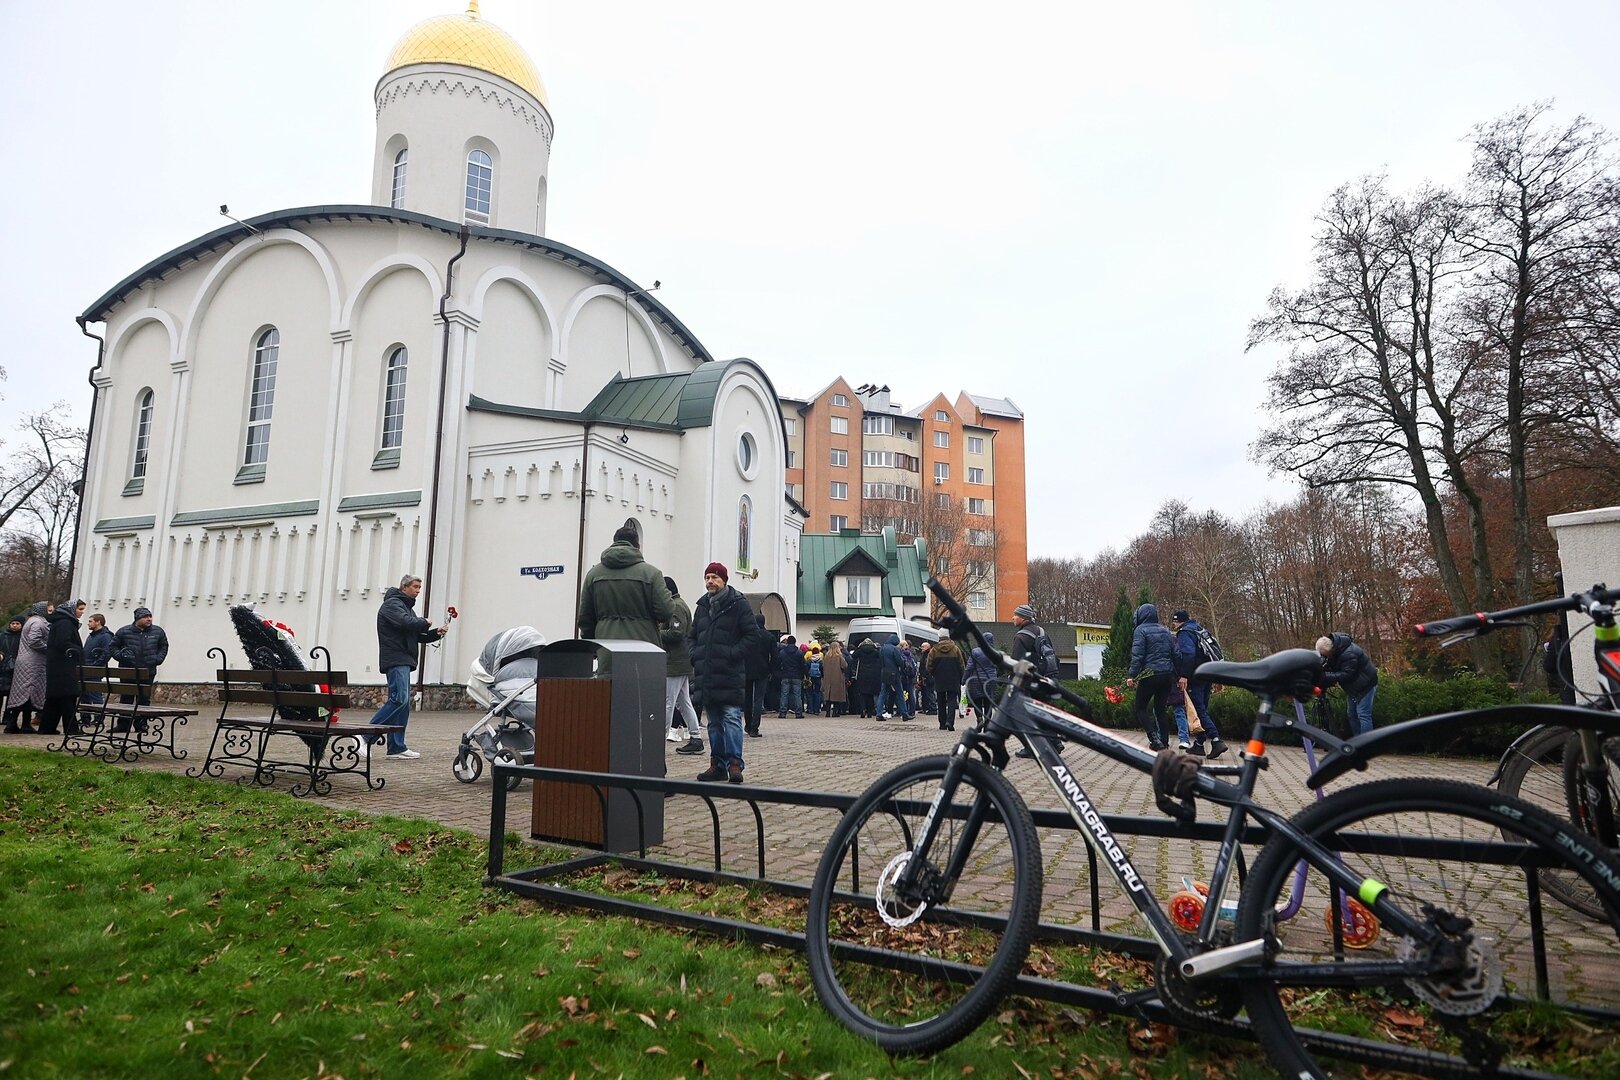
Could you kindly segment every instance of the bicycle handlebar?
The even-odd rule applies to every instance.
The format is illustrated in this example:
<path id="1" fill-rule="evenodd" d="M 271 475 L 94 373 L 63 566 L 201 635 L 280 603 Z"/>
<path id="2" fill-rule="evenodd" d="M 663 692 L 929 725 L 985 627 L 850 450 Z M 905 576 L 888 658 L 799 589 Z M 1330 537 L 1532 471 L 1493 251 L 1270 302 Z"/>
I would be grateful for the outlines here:
<path id="1" fill-rule="evenodd" d="M 958 632 L 972 639 L 998 669 L 1008 672 L 1016 672 L 1016 662 L 992 645 L 959 602 L 936 577 L 930 576 L 926 583 L 927 587 L 947 610 L 950 615 L 941 625 L 952 631 L 952 636 L 957 638 Z M 1093 709 L 1086 699 L 1062 686 L 1056 679 L 1050 679 L 1033 672 L 1032 677 L 1037 684 L 1047 689 L 1078 709 L 1082 718 L 1090 718 Z"/>
<path id="2" fill-rule="evenodd" d="M 1482 612 L 1416 624 L 1413 631 L 1420 637 L 1437 637 L 1460 632 L 1487 633 L 1503 625 L 1525 617 L 1561 611 L 1579 611 L 1591 614 L 1594 609 L 1607 607 L 1620 600 L 1620 589 L 1609 589 L 1598 583 L 1590 591 L 1494 612 Z"/>

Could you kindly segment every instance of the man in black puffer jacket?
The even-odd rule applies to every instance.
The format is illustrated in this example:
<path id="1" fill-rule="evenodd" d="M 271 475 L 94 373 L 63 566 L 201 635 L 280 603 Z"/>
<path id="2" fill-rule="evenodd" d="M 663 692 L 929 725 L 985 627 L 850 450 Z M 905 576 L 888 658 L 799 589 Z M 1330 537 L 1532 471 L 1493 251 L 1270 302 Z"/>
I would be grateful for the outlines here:
<path id="1" fill-rule="evenodd" d="M 1373 729 L 1372 709 L 1378 682 L 1377 670 L 1364 650 L 1356 644 L 1348 633 L 1336 632 L 1329 636 L 1319 637 L 1315 649 L 1324 659 L 1324 684 L 1341 686 L 1348 698 L 1348 715 L 1353 735 L 1363 734 Z"/>
<path id="2" fill-rule="evenodd" d="M 169 642 L 165 631 L 154 623 L 152 613 L 146 606 L 134 609 L 132 623 L 119 629 L 114 636 L 111 657 L 120 667 L 148 669 L 155 681 L 156 670 L 165 661 L 169 650 Z M 123 695 L 120 700 L 126 704 L 137 701 L 142 706 L 150 704 L 150 689 L 143 689 L 137 696 Z M 128 716 L 115 720 L 114 731 L 127 731 L 130 725 Z M 145 732 L 146 720 L 136 719 L 136 730 Z"/>
<path id="3" fill-rule="evenodd" d="M 756 624 L 753 610 L 744 596 L 728 584 L 729 573 L 724 565 L 713 561 L 705 570 L 706 595 L 697 602 L 689 638 L 689 649 L 694 668 L 692 689 L 708 719 L 711 766 L 696 777 L 699 781 L 743 783 L 743 706 L 747 685 L 747 651 L 756 647 Z"/>

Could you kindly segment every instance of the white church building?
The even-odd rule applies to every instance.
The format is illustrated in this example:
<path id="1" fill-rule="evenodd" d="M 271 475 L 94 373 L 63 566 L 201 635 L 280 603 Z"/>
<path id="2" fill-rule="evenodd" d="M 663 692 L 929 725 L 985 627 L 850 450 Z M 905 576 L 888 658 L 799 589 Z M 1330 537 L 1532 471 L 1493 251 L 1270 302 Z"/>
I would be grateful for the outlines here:
<path id="1" fill-rule="evenodd" d="M 355 685 L 378 684 L 375 614 L 384 590 L 409 571 L 426 579 L 418 612 L 439 622 L 452 604 L 463 614 L 442 648 L 428 650 L 425 682 L 456 685 L 493 632 L 529 623 L 553 640 L 572 636 L 578 581 L 629 518 L 640 526 L 645 557 L 675 579 L 689 604 L 702 595 L 702 568 L 713 559 L 727 564 L 740 591 L 794 599 L 802 512 L 784 496 L 785 439 L 776 390 L 750 359 L 716 360 L 670 310 L 603 261 L 544 236 L 553 122 L 544 87 L 524 49 L 471 5 L 467 13 L 427 19 L 400 38 L 375 89 L 376 131 L 371 201 L 274 211 L 206 234 L 140 267 L 84 310 L 80 324 L 103 324 L 73 590 L 117 627 L 148 606 L 173 643 L 163 682 L 209 682 L 217 665 L 205 653 L 216 644 L 241 661 L 226 609 L 244 603 L 294 628 L 302 645 L 324 644 Z"/>

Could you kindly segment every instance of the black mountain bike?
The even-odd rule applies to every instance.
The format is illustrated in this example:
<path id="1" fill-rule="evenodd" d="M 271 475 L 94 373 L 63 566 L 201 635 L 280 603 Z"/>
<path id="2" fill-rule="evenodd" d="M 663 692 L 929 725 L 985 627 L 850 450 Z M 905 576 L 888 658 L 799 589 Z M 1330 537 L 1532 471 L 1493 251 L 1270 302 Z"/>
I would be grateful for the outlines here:
<path id="1" fill-rule="evenodd" d="M 1516 796 L 1568 819 L 1611 850 L 1619 848 L 1616 820 L 1620 797 L 1620 735 L 1572 725 L 1575 721 L 1558 707 L 1509 707 L 1515 719 L 1534 724 L 1506 749 L 1490 782 L 1507 794 Z M 1609 713 L 1620 711 L 1620 632 L 1615 607 L 1620 591 L 1599 585 L 1589 591 L 1496 612 L 1478 613 L 1417 625 L 1418 635 L 1444 637 L 1446 646 L 1503 628 L 1533 625 L 1530 620 L 1548 613 L 1580 612 L 1592 619 L 1593 649 L 1603 690 L 1589 699 L 1583 709 Z M 1541 873 L 1541 885 L 1557 899 L 1594 919 L 1603 914 L 1597 899 L 1581 880 L 1550 868 Z M 1500 709 L 1479 712 L 1494 721 L 1503 717 Z M 1453 714 L 1454 722 L 1466 721 L 1468 714 Z"/>
<path id="2" fill-rule="evenodd" d="M 1025 803 L 1003 774 L 1009 739 L 1022 743 L 1159 947 L 1154 994 L 1183 1022 L 1231 1028 L 1241 1010 L 1276 1068 L 1288 1077 L 1327 1077 L 1323 1058 L 1340 1058 L 1433 1075 L 1482 1075 L 1519 1063 L 1528 1030 L 1539 1031 L 1538 1052 L 1547 1052 L 1566 1031 L 1620 1033 L 1616 982 L 1590 978 L 1603 966 L 1613 975 L 1620 932 L 1620 865 L 1566 821 L 1482 786 L 1435 779 L 1386 779 L 1344 788 L 1289 817 L 1253 797 L 1271 731 L 1300 728 L 1330 753 L 1310 782 L 1317 785 L 1362 763 L 1366 735 L 1345 741 L 1272 707 L 1275 698 L 1308 696 L 1320 680 L 1320 658 L 1310 649 L 1289 650 L 1253 663 L 1214 662 L 1200 666 L 1196 677 L 1253 690 L 1262 701 L 1240 765 L 1214 768 L 1171 749 L 1156 755 L 1048 704 L 1061 699 L 1087 715 L 1085 701 L 993 649 L 956 600 L 931 578 L 953 638 L 974 641 L 1009 677 L 1009 688 L 983 727 L 965 731 L 951 753 L 904 763 L 875 782 L 841 818 L 818 865 L 808 905 L 807 957 L 819 1000 L 845 1027 L 895 1053 L 930 1053 L 959 1041 L 987 1017 L 1021 974 L 1034 940 L 1071 941 L 1060 926 L 1041 922 L 1044 870 L 1038 834 Z M 1182 934 L 1153 892 L 1164 885 L 1139 869 L 1054 742 L 1072 743 L 1153 776 L 1156 803 L 1179 820 L 1192 821 L 1199 801 L 1224 806 L 1228 814 L 1196 933 Z M 1536 902 L 1536 868 L 1553 867 L 1586 881 L 1605 907 L 1602 925 Z M 1350 948 L 1341 914 L 1349 898 L 1373 912 L 1382 930 L 1367 948 Z M 1306 901 L 1326 917 L 1279 920 L 1302 860 L 1308 868 Z M 1269 837 L 1240 884 L 1240 839 L 1256 826 Z M 1083 892 L 1074 875 L 1057 865 L 1053 882 Z M 1560 944 L 1556 954 L 1534 947 L 1535 928 Z M 1062 953 L 1043 949 L 1044 976 Z"/>

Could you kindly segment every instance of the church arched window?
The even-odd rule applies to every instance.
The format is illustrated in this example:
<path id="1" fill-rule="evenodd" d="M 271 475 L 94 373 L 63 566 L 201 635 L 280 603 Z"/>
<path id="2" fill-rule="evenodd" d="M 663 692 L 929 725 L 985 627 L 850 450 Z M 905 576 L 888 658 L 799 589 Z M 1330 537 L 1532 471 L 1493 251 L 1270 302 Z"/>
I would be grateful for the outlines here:
<path id="1" fill-rule="evenodd" d="M 390 204 L 391 208 L 403 208 L 408 164 L 408 148 L 401 148 L 394 157 L 393 165 Z"/>
<path id="2" fill-rule="evenodd" d="M 135 425 L 135 434 L 130 474 L 130 480 L 143 480 L 146 474 L 148 464 L 151 432 L 155 405 L 154 392 L 148 388 L 139 396 Z"/>
<path id="3" fill-rule="evenodd" d="M 389 351 L 385 373 L 380 450 L 398 452 L 402 444 L 404 418 L 408 351 L 403 345 Z"/>
<path id="4" fill-rule="evenodd" d="M 482 149 L 473 149 L 467 155 L 465 194 L 465 218 L 467 222 L 480 225 L 489 225 L 493 176 L 493 163 L 489 154 Z"/>
<path id="5" fill-rule="evenodd" d="M 259 478 L 267 461 L 279 355 L 279 331 L 271 326 L 258 337 L 254 350 L 244 454 L 242 463 L 244 467 L 259 466 Z"/>

